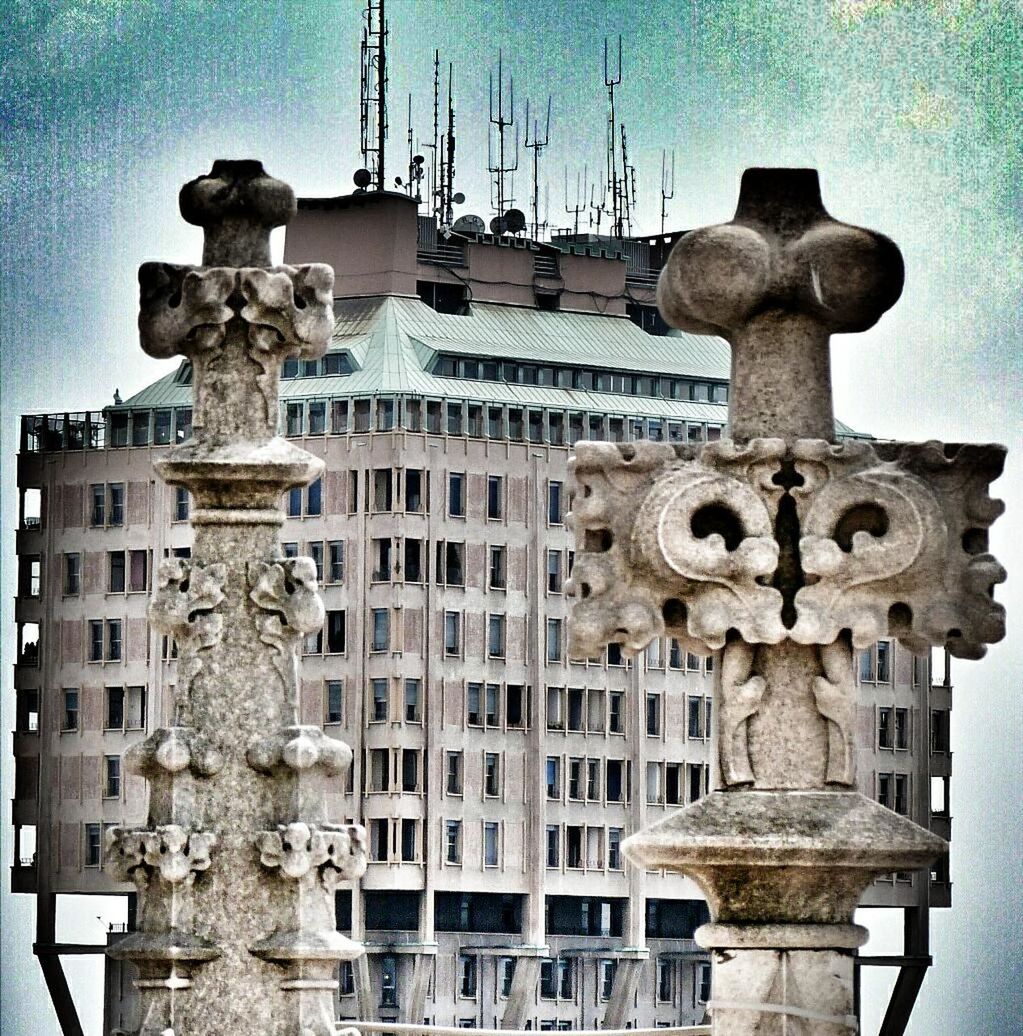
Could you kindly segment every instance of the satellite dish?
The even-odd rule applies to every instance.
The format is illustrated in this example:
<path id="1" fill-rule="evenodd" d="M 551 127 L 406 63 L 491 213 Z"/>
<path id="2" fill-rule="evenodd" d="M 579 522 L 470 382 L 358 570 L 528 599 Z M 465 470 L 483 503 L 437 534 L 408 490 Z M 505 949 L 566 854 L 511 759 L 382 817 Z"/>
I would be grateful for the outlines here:
<path id="1" fill-rule="evenodd" d="M 372 183 L 372 175 L 368 169 L 360 168 L 354 173 L 353 180 L 357 188 L 364 190 Z"/>
<path id="2" fill-rule="evenodd" d="M 486 226 L 483 220 L 478 215 L 468 214 L 459 218 L 453 225 L 452 230 L 457 233 L 466 233 L 481 234 L 485 232 Z"/>
<path id="3" fill-rule="evenodd" d="M 451 200 L 453 204 L 457 204 L 459 205 L 465 203 L 465 196 L 462 192 L 457 192 L 453 195 Z"/>
<path id="4" fill-rule="evenodd" d="M 490 221 L 490 229 L 493 234 L 497 235 L 501 235 L 507 232 L 507 225 L 504 217 L 496 216 Z"/>
<path id="5" fill-rule="evenodd" d="M 526 226 L 525 214 L 520 210 L 515 208 L 511 208 L 504 214 L 504 222 L 509 233 L 515 234 L 524 230 Z"/>
<path id="6" fill-rule="evenodd" d="M 425 160 L 422 155 L 415 155 L 412 160 L 413 164 L 417 166 L 423 165 Z"/>

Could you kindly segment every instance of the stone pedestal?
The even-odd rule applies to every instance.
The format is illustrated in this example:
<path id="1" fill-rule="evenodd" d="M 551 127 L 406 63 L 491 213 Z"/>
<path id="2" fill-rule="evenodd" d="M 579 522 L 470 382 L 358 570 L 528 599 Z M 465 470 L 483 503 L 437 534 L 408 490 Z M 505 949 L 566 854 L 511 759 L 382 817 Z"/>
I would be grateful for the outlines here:
<path id="1" fill-rule="evenodd" d="M 277 435 L 279 372 L 286 356 L 321 356 L 332 330 L 332 272 L 327 266 L 269 267 L 268 231 L 286 221 L 296 206 L 291 190 L 251 162 L 217 162 L 212 171 L 181 190 L 182 214 L 207 232 L 202 267 L 145 264 L 140 271 L 142 345 L 151 356 L 187 356 L 194 371 L 193 437 L 155 463 L 161 478 L 190 492 L 196 544 L 189 559 L 165 559 L 158 569 L 149 622 L 177 645 L 174 727 L 159 730 L 127 754 L 127 767 L 151 781 L 148 828 L 115 829 L 108 834 L 108 860 L 139 887 L 139 929 L 109 951 L 139 964 L 144 1036 L 256 1033 L 275 1036 L 333 1036 L 337 964 L 360 955 L 361 947 L 335 931 L 333 903 L 337 884 L 357 878 L 366 867 L 363 830 L 328 822 L 325 796 L 351 763 L 351 749 L 298 722 L 298 657 L 302 637 L 322 627 L 324 612 L 311 559 L 282 557 L 280 495 L 321 475 L 323 463 Z"/>
<path id="2" fill-rule="evenodd" d="M 679 871 L 695 879 L 707 897 L 713 922 L 696 932 L 700 944 L 713 951 L 712 1014 L 714 1036 L 833 1035 L 855 1033 L 853 953 L 866 934 L 851 921 L 862 892 L 879 875 L 924 867 L 948 850 L 943 840 L 855 791 L 855 653 L 890 635 L 917 653 L 939 646 L 971 659 L 1004 635 L 1004 613 L 991 592 L 1006 574 L 987 550 L 987 528 L 1003 509 L 987 492 L 1002 468 L 1002 447 L 834 441 L 828 336 L 870 327 L 900 295 L 903 273 L 900 252 L 886 237 L 840 223 L 825 213 L 813 170 L 748 170 L 733 222 L 692 232 L 678 241 L 659 279 L 658 301 L 667 323 L 691 332 L 722 334 L 733 346 L 729 439 L 703 445 L 578 443 L 571 463 L 576 564 L 566 590 L 576 596 L 570 626 L 572 656 L 591 658 L 613 640 L 630 653 L 667 634 L 698 655 L 720 650 L 714 708 L 720 789 L 623 843 L 625 854 L 638 866 Z"/>

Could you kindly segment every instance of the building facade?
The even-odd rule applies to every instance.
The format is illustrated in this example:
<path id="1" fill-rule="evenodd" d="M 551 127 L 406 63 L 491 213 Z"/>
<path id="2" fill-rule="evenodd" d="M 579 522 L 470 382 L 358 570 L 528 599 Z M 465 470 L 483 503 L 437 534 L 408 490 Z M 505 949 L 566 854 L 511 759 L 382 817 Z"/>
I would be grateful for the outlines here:
<path id="1" fill-rule="evenodd" d="M 366 824 L 371 862 L 357 889 L 338 896 L 338 926 L 366 944 L 367 955 L 341 973 L 338 1017 L 482 1027 L 557 1029 L 690 1024 L 703 1019 L 710 965 L 691 937 L 708 915 L 698 889 L 687 878 L 628 867 L 619 848 L 625 837 L 705 793 L 714 783 L 711 731 L 714 658 L 698 658 L 663 640 L 629 660 L 613 645 L 597 660 L 567 658 L 565 583 L 574 557 L 566 525 L 569 448 L 577 439 L 703 441 L 722 437 L 726 418 L 729 349 L 724 342 L 667 331 L 656 314 L 652 288 L 672 238 L 624 241 L 579 237 L 544 243 L 487 235 L 441 235 L 407 197 L 385 193 L 303 202 L 285 243 L 285 262 L 326 261 L 336 267 L 336 335 L 323 360 L 288 363 L 281 389 L 281 430 L 327 462 L 323 480 L 286 498 L 285 551 L 315 559 L 328 614 L 322 633 L 307 638 L 302 667 L 301 718 L 353 746 L 355 767 L 335 793 L 333 815 Z M 148 628 L 146 609 L 154 565 L 190 549 L 189 496 L 154 478 L 153 457 L 190 434 L 190 368 L 185 365 L 103 414 L 35 415 L 22 420 L 18 565 L 13 891 L 39 895 L 42 944 L 59 893 L 130 893 L 102 870 L 103 828 L 145 819 L 145 782 L 122 771 L 124 749 L 171 719 L 175 647 Z M 859 656 L 859 783 L 865 793 L 949 838 L 948 672 L 935 682 L 929 658 L 915 658 L 892 641 Z M 876 882 L 867 903 L 906 908 L 918 920 L 951 900 L 947 871 Z M 108 962 L 107 1028 L 136 1022 L 129 973 Z"/>

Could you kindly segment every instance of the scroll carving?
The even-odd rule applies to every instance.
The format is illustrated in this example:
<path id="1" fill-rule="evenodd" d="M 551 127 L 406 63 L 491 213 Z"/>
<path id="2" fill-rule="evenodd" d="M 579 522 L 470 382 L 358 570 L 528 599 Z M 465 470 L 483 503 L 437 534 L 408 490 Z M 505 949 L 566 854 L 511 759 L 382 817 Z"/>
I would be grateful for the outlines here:
<path id="1" fill-rule="evenodd" d="M 174 638 L 178 649 L 177 683 L 175 693 L 175 711 L 178 723 L 186 720 L 188 709 L 188 692 L 203 663 L 201 652 L 219 643 L 223 633 L 223 617 L 215 611 L 224 598 L 223 588 L 227 577 L 225 564 L 204 565 L 184 559 L 170 558 L 162 561 L 158 569 L 157 586 L 149 606 L 149 621 L 155 629 Z"/>

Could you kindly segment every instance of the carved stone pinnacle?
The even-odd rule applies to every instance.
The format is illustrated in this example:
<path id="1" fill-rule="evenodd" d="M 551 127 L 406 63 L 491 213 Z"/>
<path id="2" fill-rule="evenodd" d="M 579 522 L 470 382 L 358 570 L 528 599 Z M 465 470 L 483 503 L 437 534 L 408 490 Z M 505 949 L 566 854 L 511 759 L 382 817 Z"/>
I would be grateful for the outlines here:
<path id="1" fill-rule="evenodd" d="M 732 438 L 743 443 L 757 437 L 834 439 L 829 347 L 829 334 L 867 330 L 901 295 L 905 269 L 897 245 L 881 234 L 834 220 L 823 207 L 817 172 L 811 169 L 750 169 L 744 172 L 736 214 L 730 223 L 694 230 L 676 244 L 661 274 L 657 294 L 659 308 L 668 324 L 694 333 L 722 335 L 733 346 L 729 415 Z"/>
<path id="2" fill-rule="evenodd" d="M 289 222 L 297 210 L 295 194 L 289 185 L 266 174 L 260 161 L 254 160 L 217 160 L 209 173 L 185 184 L 179 195 L 180 212 L 186 221 L 204 229 L 203 267 L 267 267 L 271 266 L 269 239 L 270 230 Z"/>

